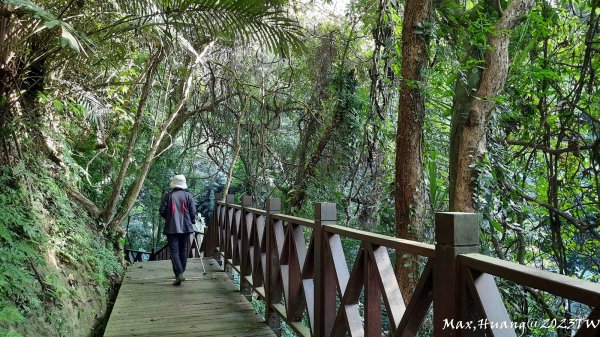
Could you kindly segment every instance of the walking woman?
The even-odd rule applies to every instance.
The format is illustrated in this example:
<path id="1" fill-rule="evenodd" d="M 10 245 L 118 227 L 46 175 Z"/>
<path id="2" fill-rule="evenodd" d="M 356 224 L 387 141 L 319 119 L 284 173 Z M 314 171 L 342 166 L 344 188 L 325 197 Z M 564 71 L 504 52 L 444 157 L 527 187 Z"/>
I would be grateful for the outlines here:
<path id="1" fill-rule="evenodd" d="M 187 189 L 186 178 L 182 175 L 175 175 L 171 182 L 172 191 L 164 195 L 160 208 L 160 214 L 165 220 L 165 224 L 163 232 L 167 237 L 175 276 L 174 285 L 180 285 L 185 279 L 184 275 L 189 251 L 190 234 L 194 232 L 193 224 L 195 223 L 196 205 L 192 195 Z"/>

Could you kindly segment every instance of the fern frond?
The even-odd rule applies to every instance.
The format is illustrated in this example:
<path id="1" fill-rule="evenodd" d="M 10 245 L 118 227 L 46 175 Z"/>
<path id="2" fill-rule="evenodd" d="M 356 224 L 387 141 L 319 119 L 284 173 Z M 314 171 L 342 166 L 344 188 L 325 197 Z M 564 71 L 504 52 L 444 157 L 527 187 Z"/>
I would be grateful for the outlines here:
<path id="1" fill-rule="evenodd" d="M 175 28 L 180 32 L 185 32 L 196 37 L 209 37 L 227 39 L 237 39 L 244 43 L 255 41 L 266 47 L 271 51 L 288 53 L 291 49 L 302 49 L 302 27 L 294 20 L 290 18 L 286 12 L 271 1 L 261 0 L 129 0 L 121 0 L 117 2 L 122 16 L 120 20 L 123 24 L 130 25 L 131 29 L 138 29 L 152 25 Z"/>

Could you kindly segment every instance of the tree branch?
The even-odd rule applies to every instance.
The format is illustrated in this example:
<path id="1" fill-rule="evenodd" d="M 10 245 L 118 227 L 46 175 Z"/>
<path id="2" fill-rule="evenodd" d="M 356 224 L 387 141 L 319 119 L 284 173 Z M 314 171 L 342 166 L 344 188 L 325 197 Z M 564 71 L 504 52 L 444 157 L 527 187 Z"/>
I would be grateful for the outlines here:
<path id="1" fill-rule="evenodd" d="M 593 229 L 598 227 L 598 225 L 591 224 L 584 222 L 561 210 L 547 203 L 530 196 L 519 190 L 513 188 L 507 185 L 504 185 L 509 189 L 514 191 L 526 200 L 534 203 L 545 208 L 550 211 L 555 213 L 562 217 L 581 231 L 585 231 Z M 600 238 L 600 235 L 592 231 L 591 231 L 594 235 Z"/>
<path id="2" fill-rule="evenodd" d="M 593 145 L 570 146 L 566 148 L 553 149 L 545 146 L 526 141 L 512 140 L 505 140 L 506 144 L 510 145 L 514 145 L 532 148 L 536 149 L 549 154 L 558 155 L 564 153 L 573 152 L 577 152 L 583 150 L 587 150 L 591 149 L 595 146 Z"/>
<path id="3" fill-rule="evenodd" d="M 101 213 L 101 209 L 97 207 L 94 203 L 85 196 L 74 186 L 71 185 L 67 187 L 67 194 L 72 198 L 80 205 L 95 219 L 100 218 Z"/>

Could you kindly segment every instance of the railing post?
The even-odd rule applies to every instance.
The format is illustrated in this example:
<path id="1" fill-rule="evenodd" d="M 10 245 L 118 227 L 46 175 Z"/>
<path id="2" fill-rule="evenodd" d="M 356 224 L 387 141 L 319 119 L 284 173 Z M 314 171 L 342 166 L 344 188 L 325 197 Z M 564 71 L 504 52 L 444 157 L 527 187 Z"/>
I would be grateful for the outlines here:
<path id="1" fill-rule="evenodd" d="M 250 276 L 252 269 L 247 258 L 249 254 L 249 240 L 248 236 L 249 230 L 247 220 L 247 212 L 246 208 L 253 206 L 253 196 L 243 196 L 242 201 L 242 210 L 240 232 L 241 245 L 240 254 L 240 291 L 245 296 L 248 301 L 252 302 L 252 287 L 246 278 L 246 276 Z"/>
<path id="2" fill-rule="evenodd" d="M 212 256 L 219 265 L 221 265 L 220 254 L 217 253 L 216 249 L 217 245 L 221 251 L 223 247 L 220 247 L 220 242 L 219 229 L 220 225 L 219 218 L 220 209 L 217 203 L 222 197 L 222 193 L 215 193 L 214 198 L 213 213 L 209 223 L 208 232 L 209 235 L 205 239 L 207 243 L 206 249 L 205 256 L 209 257 Z"/>
<path id="3" fill-rule="evenodd" d="M 314 251 L 314 323 L 314 327 L 313 336 L 325 337 L 329 337 L 331 334 L 336 315 L 336 302 L 337 284 L 336 277 L 330 253 L 328 253 L 327 244 L 328 237 L 323 228 L 324 225 L 332 225 L 336 223 L 337 218 L 336 203 L 315 203 Z"/>
<path id="4" fill-rule="evenodd" d="M 216 243 L 215 242 L 216 238 L 213 234 L 216 226 L 215 219 L 217 212 L 217 208 L 216 199 L 215 197 L 213 205 L 213 210 L 208 223 L 204 230 L 205 234 L 204 235 L 204 256 L 209 257 L 213 256 L 215 252 Z"/>
<path id="5" fill-rule="evenodd" d="M 273 291 L 271 287 L 276 278 L 273 264 L 278 262 L 272 258 L 277 255 L 277 249 L 273 240 L 273 219 L 271 215 L 281 213 L 281 200 L 278 198 L 269 198 L 266 203 L 265 207 L 267 212 L 266 225 L 266 274 L 266 279 L 264 280 L 265 292 L 265 320 L 277 336 L 281 336 L 281 325 L 280 318 L 277 312 L 273 310 L 272 306 L 276 300 L 273 297 Z"/>
<path id="6" fill-rule="evenodd" d="M 433 291 L 434 323 L 434 337 L 447 337 L 460 336 L 464 332 L 459 329 L 453 329 L 444 324 L 454 321 L 455 326 L 461 320 L 467 319 L 461 313 L 461 305 L 465 305 L 466 297 L 466 287 L 457 263 L 457 255 L 468 253 L 478 253 L 480 248 L 479 243 L 479 227 L 481 220 L 481 215 L 472 213 L 444 212 L 435 214 L 435 223 L 436 251 L 434 268 Z"/>
<path id="7" fill-rule="evenodd" d="M 231 209 L 232 215 L 230 219 L 229 214 L 230 210 L 229 206 L 234 204 L 234 194 L 227 194 L 225 199 L 226 205 L 225 221 L 226 231 L 224 254 L 224 270 L 227 276 L 232 280 L 234 279 L 233 267 L 228 260 L 229 256 L 227 255 L 229 250 L 231 250 L 232 254 L 234 249 L 233 245 L 231 235 L 232 228 L 235 215 L 235 210 Z M 230 257 L 233 259 L 233 256 Z"/>

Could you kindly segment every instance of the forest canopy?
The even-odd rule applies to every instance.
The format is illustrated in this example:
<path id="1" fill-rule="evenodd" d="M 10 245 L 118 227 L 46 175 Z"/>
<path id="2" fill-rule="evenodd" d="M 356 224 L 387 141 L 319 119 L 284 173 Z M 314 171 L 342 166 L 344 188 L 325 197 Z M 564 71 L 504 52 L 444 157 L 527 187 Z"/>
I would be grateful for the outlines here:
<path id="1" fill-rule="evenodd" d="M 480 232 L 483 254 L 599 283 L 600 277 L 600 102 L 598 73 L 600 66 L 600 0 L 351 0 L 343 1 L 297 0 L 3 0 L 0 6 L 0 233 L 1 251 L 13 250 L 14 260 L 0 256 L 0 319 L 18 321 L 36 305 L 24 305 L 20 299 L 34 290 L 13 290 L 7 264 L 47 264 L 46 252 L 55 250 L 53 238 L 65 229 L 62 218 L 75 218 L 84 245 L 96 234 L 107 242 L 96 254 L 121 256 L 124 246 L 149 251 L 164 245 L 157 208 L 173 174 L 185 174 L 204 220 L 209 221 L 216 193 L 254 196 L 260 206 L 268 197 L 281 197 L 284 212 L 311 218 L 315 201 L 336 202 L 341 225 L 432 243 L 435 211 L 478 212 L 483 216 Z M 562 311 L 579 310 L 560 298 L 507 286 L 508 291 L 520 294 L 511 305 L 515 315 L 527 315 L 530 309 L 556 316 Z M 409 294 L 415 281 L 410 275 L 420 266 L 417 260 L 407 254 L 396 257 L 402 293 Z M 24 267 L 22 278 L 35 281 L 35 267 Z M 119 274 L 116 265 L 106 266 L 107 276 Z M 54 225 L 43 225 L 50 216 L 58 220 Z"/>

